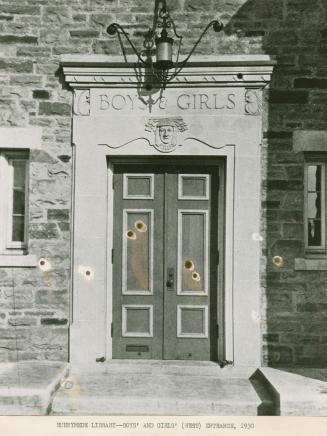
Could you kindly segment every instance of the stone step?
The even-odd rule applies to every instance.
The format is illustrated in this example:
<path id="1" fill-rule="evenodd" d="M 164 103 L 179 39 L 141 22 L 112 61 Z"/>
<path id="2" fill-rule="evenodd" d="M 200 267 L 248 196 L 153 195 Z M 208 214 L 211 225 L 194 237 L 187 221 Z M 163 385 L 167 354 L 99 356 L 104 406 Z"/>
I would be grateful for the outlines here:
<path id="1" fill-rule="evenodd" d="M 60 384 L 68 374 L 68 365 L 61 362 L 52 362 L 24 361 L 26 362 L 10 363 L 0 365 L 0 415 L 43 415 L 48 413 L 52 396 Z"/>
<path id="2" fill-rule="evenodd" d="M 225 378 L 249 378 L 257 368 L 251 367 L 245 367 L 235 368 L 231 366 L 226 366 L 222 369 L 216 362 L 200 361 L 184 361 L 168 360 L 161 361 L 153 360 L 134 360 L 116 359 L 107 362 L 94 364 L 93 366 L 89 365 L 85 366 L 81 365 L 72 367 L 74 374 L 85 374 L 86 372 L 108 374 L 158 374 L 162 375 L 166 374 L 179 376 L 192 375 L 197 375 L 212 376 Z"/>
<path id="3" fill-rule="evenodd" d="M 51 414 L 56 415 L 221 415 L 257 415 L 263 411 L 267 414 L 273 414 L 273 404 L 268 397 L 264 397 L 257 386 L 244 374 L 249 373 L 249 369 L 223 371 L 215 364 L 208 362 L 203 365 L 193 362 L 131 362 L 116 362 L 104 365 L 96 370 L 77 368 L 72 368 L 70 375 L 55 395 L 52 405 Z M 232 373 L 232 377 L 227 376 Z"/>

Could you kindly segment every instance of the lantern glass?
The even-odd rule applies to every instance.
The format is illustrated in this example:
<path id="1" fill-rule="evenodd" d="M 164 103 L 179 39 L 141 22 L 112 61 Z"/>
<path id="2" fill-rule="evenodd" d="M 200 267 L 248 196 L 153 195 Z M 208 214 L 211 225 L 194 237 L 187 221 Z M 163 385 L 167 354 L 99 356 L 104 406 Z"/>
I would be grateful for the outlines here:
<path id="1" fill-rule="evenodd" d="M 158 69 L 165 70 L 169 69 L 173 67 L 172 55 L 173 49 L 172 51 L 173 45 L 173 39 L 168 37 L 161 37 L 156 40 L 156 66 Z"/>

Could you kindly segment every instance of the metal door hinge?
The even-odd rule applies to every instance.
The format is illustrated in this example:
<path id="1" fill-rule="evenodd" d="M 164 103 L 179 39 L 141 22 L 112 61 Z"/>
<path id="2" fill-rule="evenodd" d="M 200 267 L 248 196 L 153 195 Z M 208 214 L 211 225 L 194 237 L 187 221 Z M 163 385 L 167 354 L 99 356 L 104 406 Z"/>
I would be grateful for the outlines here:
<path id="1" fill-rule="evenodd" d="M 111 323 L 111 337 L 113 337 L 114 330 L 113 325 L 113 323 Z"/>
<path id="2" fill-rule="evenodd" d="M 219 324 L 217 324 L 217 340 L 219 337 Z"/>
<path id="3" fill-rule="evenodd" d="M 114 262 L 114 249 L 112 249 L 111 252 L 111 264 L 115 263 Z"/>

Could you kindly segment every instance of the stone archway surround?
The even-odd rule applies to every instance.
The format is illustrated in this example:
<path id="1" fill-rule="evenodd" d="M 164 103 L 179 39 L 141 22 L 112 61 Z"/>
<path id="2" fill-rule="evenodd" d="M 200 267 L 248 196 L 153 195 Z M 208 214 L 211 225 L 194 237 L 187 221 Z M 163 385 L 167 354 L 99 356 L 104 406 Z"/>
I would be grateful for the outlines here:
<path id="1" fill-rule="evenodd" d="M 70 341 L 70 361 L 76 364 L 90 364 L 102 357 L 111 358 L 111 271 L 112 223 L 112 175 L 106 159 L 116 156 L 161 156 L 162 160 L 170 156 L 216 156 L 226 158 L 226 195 L 224 265 L 224 308 L 225 358 L 233 362 L 235 366 L 261 366 L 260 316 L 260 195 L 261 175 L 260 148 L 262 137 L 262 89 L 269 84 L 274 62 L 266 55 L 240 56 L 224 56 L 190 63 L 165 91 L 150 110 L 146 96 L 138 97 L 134 66 L 107 60 L 105 56 L 63 56 L 61 63 L 66 81 L 74 91 L 73 134 L 74 183 L 73 206 L 73 257 Z M 182 119 L 187 128 L 179 133 L 177 146 L 168 154 L 156 148 L 153 131 L 146 127 L 157 117 Z M 159 97 L 158 93 L 153 96 L 154 101 Z"/>

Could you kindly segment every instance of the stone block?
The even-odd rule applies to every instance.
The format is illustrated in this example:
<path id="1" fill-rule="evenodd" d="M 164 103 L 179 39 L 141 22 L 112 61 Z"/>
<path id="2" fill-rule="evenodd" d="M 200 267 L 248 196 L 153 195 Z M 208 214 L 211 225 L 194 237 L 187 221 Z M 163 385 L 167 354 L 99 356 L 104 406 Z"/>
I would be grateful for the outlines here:
<path id="1" fill-rule="evenodd" d="M 290 131 L 282 131 L 268 130 L 264 136 L 270 139 L 288 139 L 292 138 L 292 132 Z"/>
<path id="2" fill-rule="evenodd" d="M 281 208 L 284 209 L 292 210 L 297 211 L 303 211 L 303 206 L 304 200 L 303 195 L 301 191 L 297 192 L 293 191 L 289 193 L 287 192 L 284 198 L 282 199 L 281 204 Z"/>
<path id="3" fill-rule="evenodd" d="M 290 347 L 282 345 L 275 345 L 269 344 L 268 346 L 264 346 L 263 348 L 267 358 L 268 364 L 275 365 L 279 365 L 292 364 L 293 362 L 293 349 Z"/>
<path id="4" fill-rule="evenodd" d="M 87 15 L 83 14 L 74 14 L 72 18 L 73 18 L 73 21 L 80 22 L 86 22 L 87 20 Z"/>
<path id="5" fill-rule="evenodd" d="M 274 190 L 293 191 L 298 191 L 303 189 L 303 181 L 301 180 L 268 180 L 267 184 L 267 188 L 270 190 Z"/>
<path id="6" fill-rule="evenodd" d="M 100 25 L 104 27 L 105 26 L 107 26 L 113 22 L 117 21 L 116 20 L 116 16 L 112 14 L 91 14 L 90 17 L 90 23 L 96 25 L 96 26 Z M 130 19 L 132 18 L 129 15 Z"/>
<path id="7" fill-rule="evenodd" d="M 50 221 L 67 221 L 69 220 L 70 212 L 68 209 L 49 209 L 47 213 L 48 219 Z"/>
<path id="8" fill-rule="evenodd" d="M 302 91 L 292 90 L 288 91 L 278 90 L 271 90 L 269 94 L 269 99 L 270 103 L 275 104 L 300 104 L 307 103 L 308 101 L 308 92 L 306 91 Z"/>
<path id="9" fill-rule="evenodd" d="M 59 72 L 59 67 L 58 63 L 54 62 L 40 62 L 35 65 L 35 70 L 36 74 L 48 75 L 48 76 L 52 77 Z M 47 84 L 48 83 L 45 83 L 45 87 Z"/>
<path id="10" fill-rule="evenodd" d="M 95 38 L 99 36 L 99 31 L 91 29 L 77 29 L 75 30 L 70 30 L 69 32 L 71 37 L 82 38 Z"/>
<path id="11" fill-rule="evenodd" d="M 0 17 L 0 22 L 3 21 L 13 21 L 14 17 L 13 15 L 9 15 L 1 14 Z"/>
<path id="12" fill-rule="evenodd" d="M 306 88 L 313 89 L 318 88 L 323 89 L 327 89 L 327 79 L 323 78 L 297 78 L 295 79 L 294 80 L 294 87 L 297 88 Z"/>
<path id="13" fill-rule="evenodd" d="M 40 223 L 38 224 L 31 224 L 30 227 L 30 239 L 55 239 L 59 238 L 58 228 L 57 227 L 55 223 Z"/>
<path id="14" fill-rule="evenodd" d="M 21 36 L 9 34 L 7 35 L 0 35 L 0 44 L 37 44 L 38 42 L 38 37 L 34 36 L 25 35 Z"/>
<path id="15" fill-rule="evenodd" d="M 280 320 L 280 316 L 279 318 L 276 314 L 271 314 L 272 319 L 268 318 L 267 329 L 272 333 L 297 333 L 301 328 L 300 323 L 296 321 L 292 321 L 285 319 Z"/>
<path id="16" fill-rule="evenodd" d="M 279 342 L 279 334 L 267 333 L 265 334 L 263 334 L 262 337 L 263 341 L 268 342 Z"/>
<path id="17" fill-rule="evenodd" d="M 282 30 L 278 29 L 279 30 L 269 32 L 267 43 L 273 45 L 292 45 L 292 44 L 296 45 L 298 41 L 298 38 L 297 29 L 293 30 L 289 30 L 285 29 Z"/>
<path id="18" fill-rule="evenodd" d="M 283 233 L 283 237 L 287 239 L 296 239 L 300 240 L 303 235 L 303 226 L 302 224 L 290 223 L 285 223 L 282 225 Z"/>
<path id="19" fill-rule="evenodd" d="M 59 221 L 58 226 L 60 230 L 60 231 L 64 232 L 68 232 L 69 231 L 71 227 L 69 222 L 60 222 Z"/>
<path id="20" fill-rule="evenodd" d="M 271 201 L 273 200 L 268 200 L 263 202 L 262 203 L 262 207 L 265 209 L 279 209 L 280 205 L 280 201 L 275 201 L 277 200 Z"/>
<path id="21" fill-rule="evenodd" d="M 17 15 L 19 14 L 24 15 L 39 15 L 40 13 L 40 8 L 39 6 L 25 5 L 12 5 L 8 4 L 6 5 L 2 4 L 4 5 L 0 5 L 0 13 Z"/>
<path id="22" fill-rule="evenodd" d="M 12 287 L 1 287 L 0 292 L 0 304 L 3 310 L 4 309 L 10 310 L 15 309 L 15 310 L 32 308 L 34 305 L 34 291 L 32 287 L 28 286 L 23 287 L 15 285 Z"/>
<path id="23" fill-rule="evenodd" d="M 52 115 L 65 116 L 69 116 L 71 113 L 71 107 L 69 104 L 56 102 L 41 102 L 39 106 L 39 115 L 52 116 Z"/>
<path id="24" fill-rule="evenodd" d="M 307 302 L 305 303 L 303 303 L 297 304 L 297 311 L 300 312 L 309 312 L 313 313 L 322 312 L 327 312 L 327 303 L 319 302 L 321 303 Z"/>
<path id="25" fill-rule="evenodd" d="M 67 6 L 68 7 L 64 6 L 60 5 L 62 6 L 46 6 L 43 10 L 43 20 L 47 23 L 49 27 L 53 27 L 55 25 L 61 25 L 66 24 L 72 22 L 72 13 L 73 9 Z"/>
<path id="26" fill-rule="evenodd" d="M 285 222 L 298 223 L 302 223 L 303 221 L 303 213 L 298 212 L 294 211 L 280 210 L 268 210 L 267 213 L 267 219 L 273 221 Z"/>
<path id="27" fill-rule="evenodd" d="M 41 77 L 42 76 L 29 74 L 30 75 L 25 74 L 21 74 L 17 75 L 11 74 L 10 77 L 10 85 L 13 86 L 28 86 L 32 85 L 33 86 L 37 86 L 41 83 L 42 79 Z"/>
<path id="28" fill-rule="evenodd" d="M 17 56 L 41 58 L 46 57 L 46 58 L 50 57 L 51 51 L 52 50 L 48 47 L 32 46 L 19 46 L 21 47 L 17 47 Z"/>
<path id="29" fill-rule="evenodd" d="M 57 291 L 45 290 L 40 290 L 36 292 L 35 299 L 36 304 L 40 307 L 55 308 L 67 308 L 68 300 L 68 294 L 66 290 Z"/>
<path id="30" fill-rule="evenodd" d="M 49 318 L 42 318 L 41 321 L 41 325 L 45 325 L 60 326 L 66 325 L 68 322 L 68 320 L 67 319 Z"/>
<path id="31" fill-rule="evenodd" d="M 45 90 L 33 90 L 33 98 L 36 99 L 48 99 L 50 98 L 50 94 L 49 91 Z"/>
<path id="32" fill-rule="evenodd" d="M 15 326 L 22 327 L 29 327 L 37 324 L 37 320 L 36 318 L 28 317 L 19 317 L 15 318 L 9 318 L 8 323 L 11 326 L 17 327 Z"/>
<path id="33" fill-rule="evenodd" d="M 33 65 L 32 61 L 18 61 L 14 59 L 0 59 L 0 71 L 18 73 L 32 73 L 33 71 Z"/>

